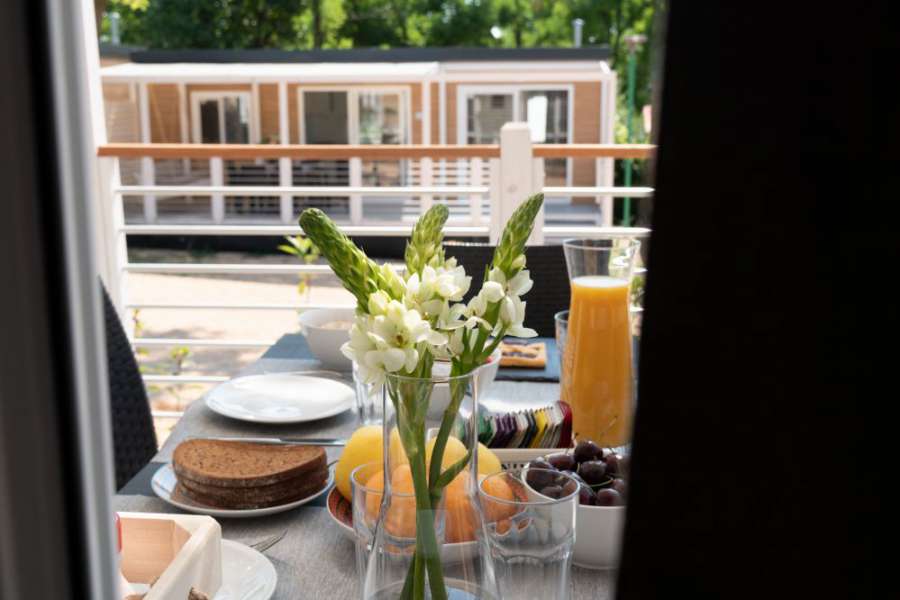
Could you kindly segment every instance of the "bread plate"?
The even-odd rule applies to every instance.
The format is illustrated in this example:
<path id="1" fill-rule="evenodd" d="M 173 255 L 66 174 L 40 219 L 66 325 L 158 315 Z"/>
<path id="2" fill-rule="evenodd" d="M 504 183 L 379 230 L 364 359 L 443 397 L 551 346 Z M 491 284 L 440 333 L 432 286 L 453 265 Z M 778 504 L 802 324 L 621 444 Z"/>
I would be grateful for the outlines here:
<path id="1" fill-rule="evenodd" d="M 329 468 L 328 478 L 323 488 L 307 497 L 284 504 L 269 507 L 253 509 L 220 509 L 196 503 L 176 492 L 177 479 L 171 464 L 167 463 L 158 469 L 151 480 L 151 488 L 158 497 L 169 504 L 188 512 L 220 518 L 252 518 L 285 512 L 313 501 L 325 494 L 332 488 L 334 481 L 333 469 Z"/>

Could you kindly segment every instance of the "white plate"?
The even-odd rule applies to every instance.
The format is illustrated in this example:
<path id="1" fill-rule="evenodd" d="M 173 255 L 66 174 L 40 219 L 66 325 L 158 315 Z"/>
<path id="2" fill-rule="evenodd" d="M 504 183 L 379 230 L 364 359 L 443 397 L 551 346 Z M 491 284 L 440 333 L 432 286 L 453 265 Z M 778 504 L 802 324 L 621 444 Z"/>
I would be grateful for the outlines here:
<path id="1" fill-rule="evenodd" d="M 280 424 L 285 423 L 298 423 L 328 418 L 350 409 L 355 403 L 355 392 L 350 386 L 335 380 L 308 376 L 300 373 L 273 373 L 236 378 L 222 384 L 210 392 L 206 398 L 206 405 L 215 412 L 228 417 L 251 422 Z"/>
<path id="2" fill-rule="evenodd" d="M 222 585 L 212 600 L 269 600 L 274 593 L 277 583 L 277 574 L 273 565 L 266 557 L 257 551 L 245 545 L 229 540 L 222 540 Z"/>
<path id="3" fill-rule="evenodd" d="M 172 497 L 177 481 L 175 474 L 169 462 L 158 469 L 151 480 L 151 487 L 155 494 L 164 501 L 185 511 L 220 518 L 246 518 L 263 516 L 287 511 L 310 502 L 327 493 L 334 483 L 334 472 L 329 468 L 329 475 L 324 488 L 305 498 L 281 505 L 256 509 L 219 509 L 190 503 Z"/>

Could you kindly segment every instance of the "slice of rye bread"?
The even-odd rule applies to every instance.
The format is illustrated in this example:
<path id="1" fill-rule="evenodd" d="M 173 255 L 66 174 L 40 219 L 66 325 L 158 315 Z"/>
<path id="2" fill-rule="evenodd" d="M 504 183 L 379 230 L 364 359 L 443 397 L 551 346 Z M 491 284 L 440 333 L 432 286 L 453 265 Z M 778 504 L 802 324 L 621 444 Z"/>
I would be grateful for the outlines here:
<path id="1" fill-rule="evenodd" d="M 308 490 L 310 494 L 321 489 L 328 478 L 328 469 L 322 470 L 307 474 L 300 477 L 270 485 L 253 488 L 241 488 L 214 486 L 196 482 L 185 478 L 178 478 L 179 483 L 189 490 L 209 498 L 216 498 L 226 503 L 239 503 L 244 504 L 276 502 Z"/>
<path id="2" fill-rule="evenodd" d="M 198 483 L 223 487 L 249 488 L 269 485 L 296 478 L 304 474 L 318 471 L 326 467 L 326 454 L 321 446 L 299 446 L 264 444 L 248 442 L 195 439 L 182 442 L 174 450 L 172 464 L 176 475 Z"/>
<path id="3" fill-rule="evenodd" d="M 250 495 L 242 499 L 238 498 L 225 498 L 217 496 L 210 496 L 187 487 L 184 481 L 179 481 L 173 495 L 177 499 L 186 499 L 191 503 L 209 507 L 223 509 L 242 510 L 266 508 L 290 503 L 307 497 L 322 489 L 325 484 L 325 480 L 320 480 L 296 490 L 285 496 L 274 499 L 255 498 Z"/>

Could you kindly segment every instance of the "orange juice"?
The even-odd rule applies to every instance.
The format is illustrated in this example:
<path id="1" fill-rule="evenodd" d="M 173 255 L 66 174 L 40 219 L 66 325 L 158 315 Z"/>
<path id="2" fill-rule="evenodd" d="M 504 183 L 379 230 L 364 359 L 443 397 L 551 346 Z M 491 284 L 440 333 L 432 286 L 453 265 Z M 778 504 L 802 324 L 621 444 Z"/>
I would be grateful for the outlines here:
<path id="1" fill-rule="evenodd" d="M 564 367 L 562 397 L 573 409 L 573 431 L 580 440 L 592 440 L 602 447 L 615 447 L 630 443 L 633 410 L 632 347 L 629 319 L 629 282 L 623 279 L 606 276 L 589 275 L 574 278 L 571 283 L 571 302 L 568 327 L 568 337 L 564 351 Z"/>

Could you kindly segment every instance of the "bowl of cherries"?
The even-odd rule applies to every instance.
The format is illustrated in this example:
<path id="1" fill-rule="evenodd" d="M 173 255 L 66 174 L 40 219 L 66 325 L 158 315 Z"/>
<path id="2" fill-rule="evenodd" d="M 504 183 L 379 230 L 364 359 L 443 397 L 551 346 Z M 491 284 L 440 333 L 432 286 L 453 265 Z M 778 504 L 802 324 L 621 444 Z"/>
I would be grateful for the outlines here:
<path id="1" fill-rule="evenodd" d="M 597 569 L 616 568 L 618 561 L 622 528 L 624 523 L 628 465 L 629 458 L 610 449 L 601 448 L 591 440 L 579 441 L 572 451 L 550 455 L 533 460 L 528 464 L 528 468 L 543 469 L 526 476 L 526 483 L 537 493 L 551 497 L 559 497 L 559 487 L 546 470 L 562 472 L 572 477 L 580 484 L 573 563 L 581 567 Z"/>

